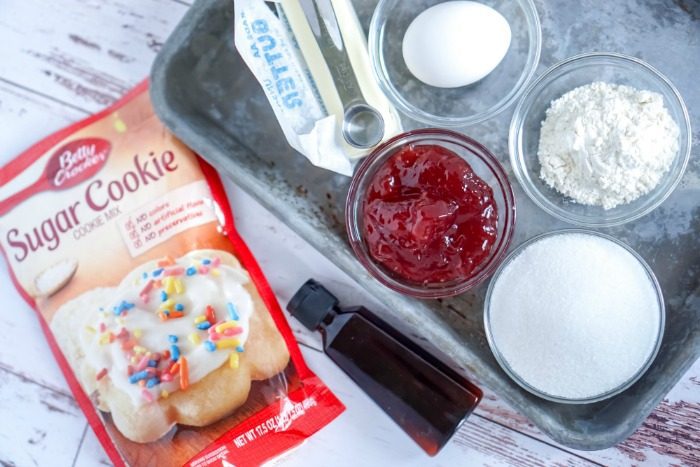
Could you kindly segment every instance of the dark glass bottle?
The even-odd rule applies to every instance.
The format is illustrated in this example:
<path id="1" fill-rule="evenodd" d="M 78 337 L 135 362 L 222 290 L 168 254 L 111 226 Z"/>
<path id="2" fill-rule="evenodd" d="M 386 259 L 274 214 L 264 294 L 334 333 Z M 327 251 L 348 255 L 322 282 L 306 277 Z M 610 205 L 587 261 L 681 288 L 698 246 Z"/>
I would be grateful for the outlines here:
<path id="1" fill-rule="evenodd" d="M 423 449 L 430 455 L 434 455 L 443 447 L 482 398 L 482 391 L 470 382 L 365 308 L 339 308 L 337 298 L 316 281 L 310 279 L 296 293 L 287 306 L 288 311 L 306 327 L 321 332 L 326 354 L 347 374 Z"/>

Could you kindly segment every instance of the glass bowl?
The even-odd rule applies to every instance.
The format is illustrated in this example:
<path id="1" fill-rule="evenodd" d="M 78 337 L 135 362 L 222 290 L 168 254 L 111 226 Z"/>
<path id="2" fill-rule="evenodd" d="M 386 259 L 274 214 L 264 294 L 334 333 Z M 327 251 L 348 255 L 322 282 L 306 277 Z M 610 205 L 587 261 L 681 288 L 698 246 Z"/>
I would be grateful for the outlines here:
<path id="1" fill-rule="evenodd" d="M 638 219 L 659 206 L 673 191 L 681 179 L 689 159 L 691 146 L 691 133 L 689 116 L 682 98 L 675 87 L 653 67 L 638 59 L 614 53 L 588 53 L 575 56 L 554 65 L 529 86 L 516 108 L 510 125 L 509 144 L 510 159 L 514 173 L 527 195 L 543 210 L 560 219 L 581 226 L 594 227 L 615 226 Z M 679 151 L 668 172 L 664 175 L 655 189 L 635 201 L 606 210 L 599 206 L 590 206 L 579 204 L 548 186 L 539 176 L 540 166 L 537 154 L 539 142 L 541 123 L 551 102 L 574 88 L 596 81 L 605 81 L 610 83 L 626 85 L 659 93 L 664 97 L 664 104 L 679 127 Z"/>
<path id="2" fill-rule="evenodd" d="M 484 306 L 484 322 L 485 332 L 489 346 L 497 361 L 506 374 L 515 382 L 525 390 L 537 396 L 550 401 L 566 404 L 585 404 L 597 402 L 615 396 L 633 385 L 649 368 L 658 354 L 665 329 L 665 306 L 661 288 L 652 270 L 640 255 L 629 246 L 614 237 L 591 230 L 583 229 L 563 229 L 556 231 L 548 232 L 531 238 L 513 250 L 502 263 L 494 274 L 487 291 Z M 501 274 L 511 262 L 529 246 L 545 238 L 559 235 L 572 233 L 597 236 L 613 242 L 627 251 L 636 259 L 646 272 L 656 293 L 660 313 L 657 333 L 653 349 L 644 363 L 633 376 L 616 387 L 606 392 L 587 398 L 575 399 L 561 397 L 544 392 L 534 387 L 518 375 L 510 366 L 499 350 L 492 332 L 490 306 L 494 288 Z"/>
<path id="3" fill-rule="evenodd" d="M 511 42 L 508 52 L 499 65 L 486 77 L 468 86 L 447 89 L 430 86 L 415 78 L 405 65 L 402 52 L 402 44 L 405 31 L 413 20 L 426 9 L 443 1 L 437 0 L 381 0 L 375 10 L 369 27 L 368 46 L 374 73 L 384 92 L 399 111 L 416 120 L 431 126 L 444 127 L 463 126 L 482 122 L 494 116 L 509 106 L 522 92 L 534 73 L 539 61 L 541 46 L 541 30 L 537 11 L 532 0 L 484 0 L 479 2 L 496 9 L 508 21 L 511 31 Z"/>
<path id="4" fill-rule="evenodd" d="M 419 298 L 437 298 L 451 296 L 467 291 L 484 281 L 496 268 L 505 255 L 512 237 L 516 212 L 513 191 L 503 168 L 492 153 L 479 143 L 464 135 L 452 131 L 440 129 L 421 129 L 407 132 L 396 136 L 376 148 L 361 164 L 352 179 L 346 203 L 346 225 L 349 242 L 357 257 L 370 274 L 387 287 L 404 294 Z M 377 169 L 400 148 L 407 145 L 439 145 L 452 151 L 468 162 L 474 172 L 492 188 L 498 212 L 497 237 L 488 257 L 483 261 L 470 277 L 464 280 L 424 285 L 398 278 L 372 259 L 362 233 L 364 229 L 362 218 L 363 203 L 367 190 Z"/>

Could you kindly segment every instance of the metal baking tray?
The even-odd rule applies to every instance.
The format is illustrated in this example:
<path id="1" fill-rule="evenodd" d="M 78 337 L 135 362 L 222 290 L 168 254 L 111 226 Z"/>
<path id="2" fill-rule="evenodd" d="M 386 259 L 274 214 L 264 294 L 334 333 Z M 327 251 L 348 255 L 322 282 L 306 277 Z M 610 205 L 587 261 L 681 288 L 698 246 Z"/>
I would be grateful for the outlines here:
<path id="1" fill-rule="evenodd" d="M 662 206 L 639 221 L 605 231 L 632 245 L 649 263 L 657 275 L 666 297 L 667 319 L 662 348 L 650 370 L 634 386 L 612 399 L 588 405 L 562 405 L 534 397 L 514 384 L 499 367 L 486 342 L 481 316 L 486 285 L 458 297 L 437 301 L 420 301 L 396 294 L 370 277 L 353 255 L 346 240 L 343 207 L 350 179 L 314 167 L 288 146 L 261 89 L 233 47 L 233 0 L 200 0 L 195 3 L 163 47 L 152 69 L 152 98 L 158 115 L 175 134 L 292 228 L 391 310 L 385 318 L 409 328 L 413 336 L 438 348 L 460 368 L 497 393 L 553 439 L 572 448 L 594 450 L 611 446 L 631 435 L 700 354 L 700 207 L 700 164 L 697 147 L 681 185 Z M 691 112 L 696 146 L 699 136 L 700 88 L 695 80 L 700 72 L 700 23 L 693 17 L 699 13 L 681 2 L 663 1 L 639 2 L 633 12 L 619 2 L 600 1 L 593 9 L 565 0 L 538 0 L 537 5 L 543 26 L 544 44 L 539 73 L 558 60 L 583 51 L 608 50 L 639 56 L 656 66 L 678 86 Z M 486 123 L 461 129 L 490 148 L 506 166 L 516 194 L 518 215 L 512 248 L 536 234 L 567 226 L 534 207 L 512 176 L 507 157 L 507 133 L 512 108 Z M 362 22 L 367 28 L 376 1 L 356 0 L 355 5 Z M 406 120 L 405 127 L 417 126 Z"/>

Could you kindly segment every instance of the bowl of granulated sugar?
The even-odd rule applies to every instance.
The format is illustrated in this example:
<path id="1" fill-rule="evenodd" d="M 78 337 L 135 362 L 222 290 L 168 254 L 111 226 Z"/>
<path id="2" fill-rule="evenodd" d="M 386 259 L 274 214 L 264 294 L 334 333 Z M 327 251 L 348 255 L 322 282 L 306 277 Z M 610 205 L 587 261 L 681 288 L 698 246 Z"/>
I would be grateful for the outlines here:
<path id="1" fill-rule="evenodd" d="M 619 394 L 637 381 L 651 365 L 659 349 L 664 331 L 665 309 L 661 290 L 653 272 L 640 256 L 628 246 L 612 237 L 597 232 L 578 229 L 567 229 L 543 234 L 524 243 L 509 255 L 496 272 L 488 288 L 485 304 L 484 319 L 487 338 L 496 359 L 505 372 L 520 386 L 539 397 L 560 403 L 581 404 L 596 402 Z"/>

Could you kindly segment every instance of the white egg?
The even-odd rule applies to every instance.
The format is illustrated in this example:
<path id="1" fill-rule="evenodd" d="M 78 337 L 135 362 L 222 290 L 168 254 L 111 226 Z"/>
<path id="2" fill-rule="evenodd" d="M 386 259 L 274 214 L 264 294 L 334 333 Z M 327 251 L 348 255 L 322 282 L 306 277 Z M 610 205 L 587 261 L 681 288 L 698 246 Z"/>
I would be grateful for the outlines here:
<path id="1" fill-rule="evenodd" d="M 403 57 L 408 68 L 413 75 L 426 84 L 443 88 L 451 88 L 463 86 L 479 81 L 495 69 L 507 53 L 511 39 L 511 31 L 507 20 L 498 12 L 492 8 L 478 2 L 461 0 L 441 3 L 427 9 L 418 15 L 407 28 L 403 41 Z"/>

